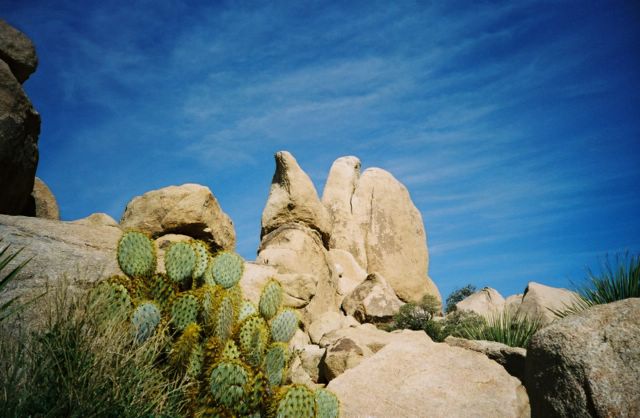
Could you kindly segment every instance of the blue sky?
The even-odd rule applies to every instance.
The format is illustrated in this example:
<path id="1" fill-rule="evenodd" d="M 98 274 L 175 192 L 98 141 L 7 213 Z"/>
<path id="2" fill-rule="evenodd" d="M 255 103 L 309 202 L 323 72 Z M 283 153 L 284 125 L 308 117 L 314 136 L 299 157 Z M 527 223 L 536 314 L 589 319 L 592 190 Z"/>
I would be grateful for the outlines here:
<path id="1" fill-rule="evenodd" d="M 114 1 L 86 2 L 70 1 L 0 0 L 0 15 L 34 39 L 41 64 L 24 86 L 43 119 L 38 174 L 53 190 L 66 221 L 105 211 L 118 220 L 131 197 L 168 185 L 194 182 L 209 186 L 236 225 L 239 253 L 252 260 L 258 244 L 261 212 L 265 204 L 274 167 L 273 154 L 279 150 L 290 150 L 321 192 L 332 161 L 343 155 L 357 155 L 365 167 L 386 168 L 407 186 L 425 221 L 431 258 L 430 273 L 444 295 L 467 283 L 497 288 L 504 296 L 522 291 L 529 280 L 562 287 L 584 278 L 585 266 L 596 267 L 605 254 L 625 250 L 640 252 L 640 7 L 632 1 L 390 2 L 250 2 Z"/>

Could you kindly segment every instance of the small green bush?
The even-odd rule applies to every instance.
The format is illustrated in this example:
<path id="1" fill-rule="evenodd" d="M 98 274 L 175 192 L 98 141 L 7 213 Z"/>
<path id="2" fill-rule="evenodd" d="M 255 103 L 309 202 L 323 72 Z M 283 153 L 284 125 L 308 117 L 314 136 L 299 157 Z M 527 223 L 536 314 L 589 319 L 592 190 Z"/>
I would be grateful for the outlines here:
<path id="1" fill-rule="evenodd" d="M 477 288 L 471 284 L 467 284 L 467 285 L 459 289 L 454 290 L 446 299 L 446 305 L 445 312 L 448 313 L 456 311 L 456 304 L 477 291 Z"/>
<path id="2" fill-rule="evenodd" d="M 512 347 L 520 347 L 525 348 L 533 334 L 542 327 L 542 321 L 538 318 L 532 318 L 528 316 L 515 314 L 510 310 L 507 309 L 498 314 L 489 317 L 486 321 L 474 323 L 466 322 L 461 328 L 461 336 L 468 339 L 493 341 L 502 343 Z"/>
<path id="3" fill-rule="evenodd" d="M 19 298 L 16 296 L 6 301 L 0 305 L 0 322 L 24 308 L 26 304 L 19 305 L 15 303 Z M 18 274 L 26 265 L 31 259 L 27 259 L 13 268 L 4 277 L 0 276 L 0 293 L 8 286 L 10 282 L 14 280 Z M 0 271 L 4 270 L 22 251 L 24 249 L 20 249 L 12 253 L 9 252 L 10 248 L 10 245 L 6 245 L 0 252 Z M 0 238 L 0 244 L 3 242 Z"/>

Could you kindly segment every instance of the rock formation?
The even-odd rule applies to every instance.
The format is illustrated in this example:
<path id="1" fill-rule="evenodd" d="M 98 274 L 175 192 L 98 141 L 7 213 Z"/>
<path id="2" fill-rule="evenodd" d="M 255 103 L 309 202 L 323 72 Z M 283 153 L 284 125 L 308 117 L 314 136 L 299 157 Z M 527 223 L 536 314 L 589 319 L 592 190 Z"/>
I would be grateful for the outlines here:
<path id="1" fill-rule="evenodd" d="M 467 349 L 481 353 L 503 366 L 508 373 L 522 381 L 524 379 L 525 369 L 526 349 L 517 347 L 511 347 L 504 344 L 492 341 L 476 340 L 467 340 L 467 339 L 448 336 L 444 342 L 449 345 Z"/>
<path id="2" fill-rule="evenodd" d="M 426 233 L 420 213 L 413 203 L 406 188 L 389 173 L 382 169 L 369 168 L 360 176 L 360 161 L 354 157 L 342 157 L 335 161 L 331 169 L 325 186 L 322 201 L 332 215 L 333 227 L 330 248 L 348 251 L 367 273 L 377 272 L 385 278 L 394 290 L 399 298 L 405 301 L 418 301 L 426 294 L 431 294 L 441 300 L 438 289 L 428 276 L 428 254 Z"/>
<path id="3" fill-rule="evenodd" d="M 400 309 L 403 304 L 397 297 L 394 291 L 382 276 L 377 273 L 372 273 L 348 295 L 345 298 L 342 304 L 343 309 L 347 315 L 351 315 L 360 322 L 381 323 L 387 323 L 391 321 L 393 317 Z"/>
<path id="4" fill-rule="evenodd" d="M 486 287 L 479 291 L 470 295 L 456 304 L 456 309 L 462 311 L 471 311 L 487 318 L 499 314 L 503 311 L 505 304 L 505 299 L 494 289 Z"/>
<path id="5" fill-rule="evenodd" d="M 156 238 L 166 234 L 181 234 L 205 241 L 210 245 L 212 250 L 233 250 L 235 246 L 235 232 L 232 221 L 222 209 L 208 187 L 195 184 L 186 184 L 179 186 L 171 186 L 148 192 L 131 200 L 128 204 L 120 222 L 123 229 L 135 229 L 147 233 Z"/>
<path id="6" fill-rule="evenodd" d="M 0 214 L 21 215 L 29 202 L 34 186 L 35 174 L 38 162 L 38 138 L 40 131 L 40 117 L 26 95 L 21 85 L 36 68 L 37 60 L 32 42 L 21 32 L 0 19 Z"/>
<path id="7" fill-rule="evenodd" d="M 532 417 L 560 416 L 565 417 L 640 417 L 640 392 L 639 388 L 640 372 L 640 298 L 632 298 L 604 305 L 598 305 L 578 314 L 569 316 L 555 322 L 533 335 L 527 351 L 525 384 L 530 397 Z"/>
<path id="8" fill-rule="evenodd" d="M 35 176 L 34 187 L 27 204 L 23 210 L 22 215 L 55 220 L 59 220 L 60 218 L 59 208 L 55 197 L 47 185 L 39 178 Z"/>
<path id="9" fill-rule="evenodd" d="M 556 317 L 552 311 L 561 311 L 572 305 L 576 302 L 577 293 L 565 289 L 552 287 L 533 282 L 529 282 L 517 312 L 521 315 L 525 315 L 531 317 L 540 318 L 546 324 L 552 322 Z"/>
<path id="10" fill-rule="evenodd" d="M 85 225 L 104 226 L 109 226 L 120 227 L 117 221 L 116 221 L 109 215 L 105 213 L 94 213 L 86 217 L 69 222 L 69 223 Z"/>

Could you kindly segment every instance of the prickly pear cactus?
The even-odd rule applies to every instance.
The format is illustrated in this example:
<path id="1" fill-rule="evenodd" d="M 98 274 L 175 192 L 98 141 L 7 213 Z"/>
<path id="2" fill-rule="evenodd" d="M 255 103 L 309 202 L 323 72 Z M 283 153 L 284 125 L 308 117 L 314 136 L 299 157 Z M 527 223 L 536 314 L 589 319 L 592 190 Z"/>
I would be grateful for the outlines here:
<path id="1" fill-rule="evenodd" d="M 213 256 L 205 243 L 200 241 L 182 242 L 171 245 L 165 255 L 166 273 L 157 273 L 155 245 L 145 234 L 132 231 L 124 233 L 118 244 L 118 262 L 126 276 L 114 276 L 98 285 L 92 293 L 93 299 L 105 304 L 104 318 L 127 316 L 135 344 L 142 344 L 156 333 L 169 344 L 157 362 L 172 376 L 182 377 L 197 382 L 185 396 L 191 417 L 263 417 L 270 416 L 335 418 L 339 415 L 339 404 L 335 395 L 323 389 L 315 392 L 301 385 L 284 386 L 291 356 L 288 344 L 299 326 L 299 315 L 292 309 L 282 307 L 283 289 L 276 279 L 269 279 L 263 288 L 257 305 L 244 299 L 239 283 L 243 275 L 244 260 L 233 252 L 221 252 Z"/>

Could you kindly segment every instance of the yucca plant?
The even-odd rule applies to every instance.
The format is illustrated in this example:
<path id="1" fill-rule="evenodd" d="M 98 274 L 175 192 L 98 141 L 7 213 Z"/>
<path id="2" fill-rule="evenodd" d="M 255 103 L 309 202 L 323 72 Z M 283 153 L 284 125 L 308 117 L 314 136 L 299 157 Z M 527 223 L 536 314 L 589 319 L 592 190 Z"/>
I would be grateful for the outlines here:
<path id="1" fill-rule="evenodd" d="M 486 322 L 482 322 L 474 323 L 463 328 L 462 333 L 464 338 L 476 340 L 483 340 L 499 342 L 512 347 L 526 347 L 533 334 L 541 328 L 543 324 L 542 319 L 519 314 L 515 314 L 509 309 L 488 317 Z"/>
<path id="2" fill-rule="evenodd" d="M 37 298 L 25 303 L 18 305 L 16 303 L 19 297 L 17 296 L 6 301 L 0 305 L 0 322 L 24 308 L 30 303 L 34 302 Z M 0 275 L 0 292 L 2 292 L 17 276 L 22 269 L 29 263 L 31 259 L 26 259 L 8 272 L 5 276 Z M 24 248 L 19 249 L 13 253 L 9 252 L 10 246 L 8 243 L 0 252 L 0 272 L 6 269 L 9 264 L 22 252 Z M 2 239 L 0 239 L 0 244 L 2 243 Z"/>
<path id="3" fill-rule="evenodd" d="M 587 278 L 583 284 L 575 286 L 579 297 L 570 305 L 560 310 L 551 310 L 556 316 L 561 317 L 580 312 L 592 306 L 640 296 L 640 255 L 631 255 L 627 252 L 623 254 L 616 254 L 614 261 L 608 255 L 603 262 L 600 273 L 594 273 L 591 269 L 587 269 Z"/>

